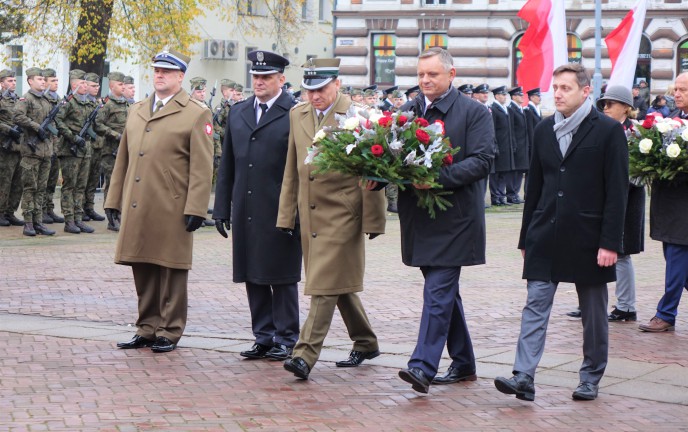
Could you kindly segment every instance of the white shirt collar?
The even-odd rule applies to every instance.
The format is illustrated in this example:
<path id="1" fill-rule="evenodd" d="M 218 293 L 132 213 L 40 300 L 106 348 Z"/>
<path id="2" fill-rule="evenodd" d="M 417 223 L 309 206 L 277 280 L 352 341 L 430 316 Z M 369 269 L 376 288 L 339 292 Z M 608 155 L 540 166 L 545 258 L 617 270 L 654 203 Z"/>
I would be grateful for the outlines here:
<path id="1" fill-rule="evenodd" d="M 268 101 L 266 103 L 268 107 L 268 111 L 269 110 L 282 93 L 282 89 L 280 89 L 277 95 Z M 262 102 L 259 101 L 258 98 L 255 98 L 254 103 L 254 107 L 256 110 L 260 110 L 259 106 Z"/>
<path id="2" fill-rule="evenodd" d="M 160 99 L 156 93 L 155 96 L 153 106 L 154 107 L 156 106 L 158 101 L 162 101 L 164 107 L 168 102 L 169 102 L 174 95 L 174 94 L 167 97 L 163 99 Z"/>

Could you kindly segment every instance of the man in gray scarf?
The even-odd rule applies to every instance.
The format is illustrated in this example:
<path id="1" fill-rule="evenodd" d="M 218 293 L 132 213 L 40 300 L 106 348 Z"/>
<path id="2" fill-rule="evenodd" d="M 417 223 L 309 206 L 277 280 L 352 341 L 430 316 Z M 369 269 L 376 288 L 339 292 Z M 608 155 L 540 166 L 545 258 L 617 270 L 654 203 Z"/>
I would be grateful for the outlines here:
<path id="1" fill-rule="evenodd" d="M 589 100 L 590 84 L 586 70 L 580 64 L 569 64 L 557 68 L 553 74 L 553 88 L 557 112 L 539 123 L 534 132 L 533 146 L 519 246 L 524 257 L 523 279 L 527 279 L 527 301 L 522 313 L 521 331 L 517 346 L 512 378 L 497 377 L 494 384 L 500 392 L 515 395 L 518 399 L 533 401 L 535 392 L 534 383 L 535 372 L 544 350 L 547 327 L 555 293 L 559 282 L 575 283 L 582 315 L 583 335 L 583 360 L 579 373 L 580 383 L 571 396 L 576 400 L 594 400 L 597 396 L 599 383 L 605 371 L 608 356 L 607 283 L 616 280 L 615 266 L 617 254 L 621 250 L 628 181 L 628 152 L 624 130 L 620 123 L 598 112 Z"/>

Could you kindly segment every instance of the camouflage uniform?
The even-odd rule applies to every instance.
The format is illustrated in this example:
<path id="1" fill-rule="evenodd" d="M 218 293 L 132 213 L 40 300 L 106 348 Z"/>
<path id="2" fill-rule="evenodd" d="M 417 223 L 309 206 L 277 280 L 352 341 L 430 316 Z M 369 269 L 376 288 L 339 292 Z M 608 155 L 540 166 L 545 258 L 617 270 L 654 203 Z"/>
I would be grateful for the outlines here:
<path id="1" fill-rule="evenodd" d="M 204 77 L 195 77 L 190 80 L 191 88 L 191 100 L 206 108 L 212 112 L 212 110 L 208 103 L 203 100 L 197 99 L 194 90 L 201 90 L 205 89 L 207 81 Z M 212 182 L 215 182 L 217 171 L 219 164 L 219 158 L 215 156 L 218 150 L 218 144 L 220 147 L 220 155 L 221 153 L 221 142 L 218 134 L 216 131 L 213 135 L 214 158 Z M 211 219 L 205 219 L 203 223 L 206 226 L 215 226 L 215 221 Z"/>
<path id="2" fill-rule="evenodd" d="M 126 121 L 129 104 L 124 97 L 118 99 L 112 95 L 109 95 L 105 104 L 98 113 L 94 128 L 97 134 L 103 139 L 102 158 L 101 164 L 105 181 L 104 191 L 104 201 L 107 197 L 107 193 L 109 188 L 110 178 L 114 167 L 115 159 L 119 144 Z"/>
<path id="3" fill-rule="evenodd" d="M 54 195 L 59 176 L 59 161 L 55 152 L 56 152 L 59 142 L 61 138 L 58 136 L 52 136 L 50 139 L 52 140 L 54 152 L 51 158 L 51 166 L 46 187 L 45 196 L 43 207 L 43 214 L 54 213 Z M 51 103 L 51 109 L 60 102 L 61 99 L 56 92 L 46 91 L 43 96 Z"/>
<path id="4" fill-rule="evenodd" d="M 63 181 L 61 193 L 61 206 L 66 223 L 81 222 L 83 217 L 83 201 L 88 178 L 91 150 L 90 137 L 86 135 L 86 143 L 83 149 L 75 145 L 75 140 L 83 125 L 94 108 L 92 104 L 85 95 L 74 95 L 65 106 L 61 109 L 56 118 L 57 127 L 62 138 L 57 153 L 62 171 Z M 75 155 L 70 148 L 75 148 Z"/>
<path id="5" fill-rule="evenodd" d="M 20 164 L 21 160 L 20 148 L 20 144 L 9 138 L 8 135 L 9 130 L 14 124 L 14 111 L 16 103 L 19 99 L 15 92 L 8 90 L 0 92 L 0 144 L 8 144 L 8 149 L 0 148 L 0 217 L 7 215 L 13 215 L 19 207 L 22 193 L 21 170 Z M 15 74 L 8 70 L 4 70 L 0 72 L 2 78 L 13 76 Z"/>
<path id="6" fill-rule="evenodd" d="M 104 220 L 104 217 L 95 213 L 95 195 L 100 180 L 102 152 L 104 141 L 95 131 L 95 124 L 92 124 L 88 132 L 91 137 L 91 153 L 84 197 L 83 209 L 85 214 L 84 219 Z M 95 97 L 89 95 L 88 98 L 91 104 L 92 108 L 91 112 L 107 102 L 107 98 L 99 102 Z M 84 77 L 85 81 L 99 82 L 100 78 L 97 74 L 91 73 L 87 73 Z"/>
<path id="7" fill-rule="evenodd" d="M 22 213 L 26 223 L 42 224 L 42 210 L 45 198 L 45 194 L 53 151 L 53 145 L 52 136 L 42 141 L 37 134 L 41 123 L 48 115 L 52 107 L 49 101 L 44 97 L 42 92 L 30 90 L 16 103 L 14 120 L 24 131 L 20 146 L 22 157 L 21 161 L 23 193 L 22 198 Z M 30 149 L 28 143 L 33 143 L 36 147 L 35 152 Z M 32 77 L 28 70 L 27 75 Z"/>

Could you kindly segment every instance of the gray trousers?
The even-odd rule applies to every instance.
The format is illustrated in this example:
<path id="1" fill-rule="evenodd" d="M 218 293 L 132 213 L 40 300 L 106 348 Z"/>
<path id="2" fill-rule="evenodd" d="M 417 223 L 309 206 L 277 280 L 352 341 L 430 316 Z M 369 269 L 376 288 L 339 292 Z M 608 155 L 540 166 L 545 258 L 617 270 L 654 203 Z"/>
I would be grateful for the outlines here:
<path id="1" fill-rule="evenodd" d="M 592 285 L 585 285 L 575 284 L 578 295 L 583 328 L 583 362 L 579 371 L 580 381 L 598 384 L 603 376 L 607 364 L 608 352 L 608 328 L 607 311 L 608 293 L 606 284 Z M 544 351 L 546 332 L 556 290 L 559 283 L 532 280 L 528 280 L 527 287 L 528 292 L 526 305 L 522 313 L 521 332 L 519 336 L 514 367 L 514 373 L 523 372 L 534 378 L 536 369 Z"/>
<path id="2" fill-rule="evenodd" d="M 615 295 L 616 295 L 616 308 L 621 311 L 628 312 L 635 312 L 636 298 L 635 280 L 633 263 L 630 255 L 619 255 L 616 264 L 616 275 L 617 277 Z"/>

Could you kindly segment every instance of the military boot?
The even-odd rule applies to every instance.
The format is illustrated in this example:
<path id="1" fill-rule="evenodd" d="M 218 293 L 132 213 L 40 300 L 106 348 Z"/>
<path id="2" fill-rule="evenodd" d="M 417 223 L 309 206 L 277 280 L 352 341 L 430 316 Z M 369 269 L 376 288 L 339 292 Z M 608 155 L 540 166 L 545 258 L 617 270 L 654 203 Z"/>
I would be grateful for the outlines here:
<path id="1" fill-rule="evenodd" d="M 91 220 L 89 216 L 85 213 L 84 213 L 82 217 L 82 221 L 89 221 Z"/>
<path id="2" fill-rule="evenodd" d="M 75 234 L 79 234 L 81 231 L 75 224 L 73 221 L 66 221 L 65 223 L 64 232 Z"/>
<path id="3" fill-rule="evenodd" d="M 45 224 L 53 224 L 54 222 L 54 220 L 46 213 L 45 212 L 42 216 L 42 223 Z"/>
<path id="4" fill-rule="evenodd" d="M 0 226 L 6 227 L 11 225 L 9 221 L 6 219 L 5 219 L 4 215 L 1 215 L 0 213 Z"/>
<path id="5" fill-rule="evenodd" d="M 33 223 L 28 222 L 24 224 L 23 233 L 24 236 L 36 236 L 36 232 L 34 229 Z"/>
<path id="6" fill-rule="evenodd" d="M 81 221 L 76 221 L 75 224 L 81 231 L 82 232 L 88 233 L 92 233 L 96 230 L 95 229 L 87 225 Z"/>
<path id="7" fill-rule="evenodd" d="M 105 217 L 97 213 L 96 213 L 94 209 L 87 209 L 83 212 L 91 219 L 89 220 L 98 221 L 104 221 Z"/>
<path id="8" fill-rule="evenodd" d="M 49 209 L 51 210 L 48 210 L 47 214 L 54 222 L 58 223 L 62 223 L 65 221 L 64 218 L 56 214 L 53 209 Z"/>
<path id="9" fill-rule="evenodd" d="M 25 220 L 19 219 L 13 214 L 7 214 L 6 213 L 5 218 L 11 225 L 16 226 L 22 226 L 25 224 Z"/>
<path id="10" fill-rule="evenodd" d="M 55 231 L 48 228 L 44 225 L 40 223 L 34 223 L 34 229 L 37 234 L 51 236 L 55 234 Z"/>

